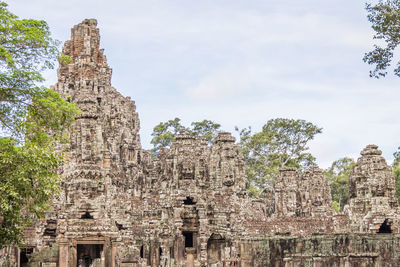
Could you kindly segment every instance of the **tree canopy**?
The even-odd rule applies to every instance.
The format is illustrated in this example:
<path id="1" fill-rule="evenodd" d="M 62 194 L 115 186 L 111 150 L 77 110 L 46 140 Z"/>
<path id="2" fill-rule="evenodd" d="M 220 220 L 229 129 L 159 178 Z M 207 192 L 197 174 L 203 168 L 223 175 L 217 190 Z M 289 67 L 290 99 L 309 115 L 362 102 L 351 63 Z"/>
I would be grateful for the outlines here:
<path id="1" fill-rule="evenodd" d="M 279 168 L 286 166 L 301 168 L 306 168 L 315 165 L 315 159 L 309 151 L 308 143 L 314 138 L 316 134 L 321 133 L 322 129 L 311 123 L 304 120 L 300 120 L 281 118 L 269 120 L 262 128 L 261 132 L 252 134 L 250 127 L 240 130 L 236 128 L 240 135 L 240 140 L 239 144 L 243 153 L 246 166 L 246 171 L 251 185 L 261 189 L 271 184 L 274 176 L 279 173 Z"/>
<path id="2" fill-rule="evenodd" d="M 54 62 L 58 55 L 58 43 L 51 38 L 49 28 L 45 21 L 29 19 L 20 19 L 9 11 L 6 3 L 0 1 L 0 125 L 1 129 L 0 136 L 0 248 L 6 245 L 22 242 L 22 232 L 21 227 L 26 226 L 45 212 L 48 202 L 58 187 L 59 178 L 56 173 L 56 168 L 61 162 L 61 156 L 56 154 L 54 146 L 56 141 L 62 141 L 64 129 L 70 125 L 79 111 L 74 104 L 65 101 L 57 92 L 39 85 L 44 81 L 42 74 L 43 70 L 54 67 Z"/>
<path id="3" fill-rule="evenodd" d="M 393 153 L 394 159 L 392 166 L 393 168 L 393 172 L 395 180 L 395 184 L 396 196 L 398 202 L 400 205 L 400 146 L 397 151 Z"/>
<path id="4" fill-rule="evenodd" d="M 205 120 L 197 122 L 192 122 L 190 127 L 182 126 L 180 118 L 174 118 L 173 120 L 169 120 L 166 122 L 161 122 L 153 128 L 151 144 L 153 144 L 153 153 L 157 154 L 161 147 L 169 147 L 171 143 L 175 140 L 176 135 L 181 132 L 185 132 L 189 134 L 194 136 L 198 136 L 202 137 L 210 143 L 212 143 L 214 138 L 216 137 L 221 125 L 210 120 Z"/>
<path id="5" fill-rule="evenodd" d="M 329 168 L 325 170 L 324 174 L 328 180 L 331 190 L 332 199 L 334 208 L 338 211 L 343 211 L 344 206 L 347 204 L 349 196 L 349 178 L 351 174 L 352 170 L 356 163 L 352 158 L 345 157 L 337 160 L 333 162 Z"/>
<path id="6" fill-rule="evenodd" d="M 386 0 L 384 1 L 380 0 L 376 5 L 366 4 L 366 9 L 368 13 L 367 17 L 372 25 L 372 28 L 375 32 L 373 39 L 382 40 L 383 45 L 375 45 L 373 50 L 365 54 L 363 61 L 376 67 L 370 72 L 370 76 L 376 78 L 385 77 L 387 74 L 387 69 L 391 66 L 395 50 L 400 42 L 400 29 L 399 25 L 400 17 L 400 0 Z M 394 73 L 396 76 L 400 76 L 400 62 L 395 62 Z"/>

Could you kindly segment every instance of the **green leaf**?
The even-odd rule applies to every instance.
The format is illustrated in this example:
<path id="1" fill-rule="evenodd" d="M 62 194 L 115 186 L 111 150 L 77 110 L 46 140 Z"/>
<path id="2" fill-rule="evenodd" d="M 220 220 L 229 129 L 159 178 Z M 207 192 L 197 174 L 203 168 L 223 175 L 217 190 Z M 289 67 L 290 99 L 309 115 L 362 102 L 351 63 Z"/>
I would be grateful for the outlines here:
<path id="1" fill-rule="evenodd" d="M 20 243 L 22 239 L 22 233 L 21 228 L 30 224 L 36 219 L 43 215 L 48 207 L 47 203 L 58 189 L 60 179 L 55 172 L 61 161 L 61 157 L 55 153 L 54 145 L 56 141 L 64 141 L 66 130 L 73 122 L 79 111 L 74 105 L 64 100 L 57 92 L 37 85 L 43 81 L 42 71 L 53 67 L 58 55 L 58 42 L 51 38 L 49 28 L 45 21 L 29 19 L 21 19 L 8 11 L 6 3 L 0 1 L 0 125 L 2 129 L 0 139 L 0 216 L 3 220 L 0 225 L 0 249 L 7 245 Z"/>

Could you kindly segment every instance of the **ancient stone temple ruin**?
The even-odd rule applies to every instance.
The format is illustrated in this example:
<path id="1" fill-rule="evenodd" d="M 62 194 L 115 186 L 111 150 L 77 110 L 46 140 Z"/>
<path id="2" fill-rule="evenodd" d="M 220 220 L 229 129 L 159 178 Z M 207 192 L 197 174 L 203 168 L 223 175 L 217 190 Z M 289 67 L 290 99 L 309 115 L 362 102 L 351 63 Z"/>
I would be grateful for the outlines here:
<path id="1" fill-rule="evenodd" d="M 332 208 L 330 189 L 321 169 L 314 167 L 302 173 L 293 168 L 282 168 L 272 187 L 265 192 L 265 198 L 249 198 L 246 190 L 247 182 L 242 157 L 232 135 L 228 133 L 219 133 L 212 146 L 202 139 L 181 133 L 169 148 L 163 148 L 155 159 L 141 147 L 139 135 L 139 117 L 135 110 L 135 103 L 128 97 L 124 97 L 111 86 L 111 69 L 107 64 L 103 51 L 99 49 L 100 37 L 96 20 L 90 19 L 72 28 L 71 40 L 65 43 L 63 52 L 72 58 L 72 64 L 60 65 L 55 90 L 77 104 L 82 111 L 70 132 L 70 143 L 59 147 L 64 153 L 64 163 L 59 172 L 63 179 L 61 193 L 54 198 L 45 218 L 26 230 L 26 247 L 8 248 L 0 252 L 0 264 L 6 260 L 16 266 L 68 267 L 87 266 L 125 267 L 142 266 L 391 266 L 400 266 L 399 212 L 395 196 L 394 177 L 376 145 L 369 145 L 363 150 L 350 178 L 350 201 L 344 213 L 337 214 Z"/>

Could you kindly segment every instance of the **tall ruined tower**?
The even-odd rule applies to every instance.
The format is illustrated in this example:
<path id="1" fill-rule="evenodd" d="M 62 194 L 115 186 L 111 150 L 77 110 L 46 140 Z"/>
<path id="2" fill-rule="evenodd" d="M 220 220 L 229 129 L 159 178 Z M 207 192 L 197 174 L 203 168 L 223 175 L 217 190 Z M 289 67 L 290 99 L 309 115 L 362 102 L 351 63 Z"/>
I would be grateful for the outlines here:
<path id="1" fill-rule="evenodd" d="M 58 225 L 52 236 L 59 243 L 65 258 L 59 262 L 68 262 L 67 258 L 72 256 L 74 262 L 84 258 L 86 254 L 105 254 L 100 258 L 109 266 L 106 260 L 111 258 L 111 247 L 115 246 L 115 242 L 121 235 L 119 231 L 127 213 L 132 209 L 130 198 L 140 192 L 135 181 L 143 179 L 142 174 L 141 162 L 144 157 L 139 138 L 139 121 L 134 102 L 118 93 L 111 85 L 111 79 L 112 69 L 108 66 L 103 50 L 99 49 L 100 37 L 96 20 L 88 19 L 73 27 L 71 31 L 71 40 L 66 42 L 63 49 L 64 54 L 71 57 L 72 63 L 61 65 L 58 71 L 58 83 L 54 86 L 55 90 L 71 101 L 76 103 L 82 112 L 78 117 L 70 133 L 70 143 L 63 148 L 65 161 L 60 173 L 64 179 L 62 193 L 56 201 L 54 208 L 54 216 L 47 221 Z M 74 246 L 74 250 L 68 252 L 66 247 L 70 246 L 72 241 L 83 244 Z"/>
<path id="2" fill-rule="evenodd" d="M 100 38 L 96 20 L 88 19 L 72 28 L 71 39 L 65 43 L 63 53 L 71 57 L 72 62 L 58 67 L 58 83 L 52 88 L 74 103 L 82 110 L 70 132 L 70 143 L 59 147 L 64 152 L 64 162 L 59 174 L 64 178 L 60 195 L 55 197 L 51 212 L 47 214 L 46 219 L 36 231 L 36 239 L 31 241 L 39 250 L 39 258 L 53 249 L 58 249 L 58 266 L 114 266 L 118 264 L 129 266 L 185 266 L 189 264 L 204 264 L 208 261 L 216 262 L 236 256 L 239 252 L 238 238 L 243 232 L 243 207 L 247 201 L 246 184 L 243 162 L 234 138 L 228 133 L 220 133 L 211 147 L 203 139 L 184 134 L 179 135 L 169 149 L 163 149 L 153 163 L 149 153 L 141 148 L 139 136 L 139 121 L 134 102 L 118 93 L 111 85 L 111 70 L 103 53 L 99 48 Z"/>
<path id="3" fill-rule="evenodd" d="M 349 216 L 352 230 L 359 232 L 385 233 L 398 232 L 399 219 L 399 213 L 397 200 L 395 194 L 395 187 L 394 178 L 391 167 L 387 164 L 385 160 L 381 155 L 382 153 L 376 145 L 369 145 L 364 148 L 350 177 L 349 182 L 349 205 L 347 209 Z"/>

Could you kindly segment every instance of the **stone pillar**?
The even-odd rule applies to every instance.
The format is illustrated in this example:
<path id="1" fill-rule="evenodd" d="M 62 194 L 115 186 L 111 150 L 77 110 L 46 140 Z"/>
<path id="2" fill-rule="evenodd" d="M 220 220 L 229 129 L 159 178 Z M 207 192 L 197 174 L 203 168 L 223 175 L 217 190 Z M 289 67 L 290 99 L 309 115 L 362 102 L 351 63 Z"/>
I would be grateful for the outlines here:
<path id="1" fill-rule="evenodd" d="M 68 240 L 66 239 L 60 239 L 59 244 L 59 265 L 57 266 L 62 267 L 67 267 L 69 266 L 69 262 L 68 257 L 69 259 L 68 246 Z"/>
<path id="2" fill-rule="evenodd" d="M 76 267 L 77 265 L 77 244 L 75 240 L 74 239 L 73 244 L 71 250 L 72 250 L 71 253 L 72 254 L 71 261 L 73 262 L 69 262 L 69 266 L 72 267 Z"/>
<path id="3" fill-rule="evenodd" d="M 190 253 L 188 253 L 187 256 L 187 261 L 186 266 L 189 267 L 194 267 L 194 254 Z"/>
<path id="4" fill-rule="evenodd" d="M 120 243 L 118 241 L 114 241 L 113 243 L 112 241 L 111 257 L 111 267 L 116 267 L 117 254 L 118 248 Z"/>
<path id="5" fill-rule="evenodd" d="M 175 244 L 175 259 L 177 264 L 183 264 L 185 259 L 185 241 L 182 236 L 179 236 L 176 241 Z"/>
<path id="6" fill-rule="evenodd" d="M 15 261 L 17 264 L 17 266 L 20 266 L 20 262 L 21 258 L 20 260 L 21 256 L 20 258 L 21 253 L 20 248 L 16 247 L 15 249 L 16 251 L 15 255 L 16 259 L 15 257 Z"/>
<path id="7" fill-rule="evenodd" d="M 111 240 L 108 236 L 105 240 L 104 244 L 104 248 L 103 248 L 105 256 L 105 266 L 110 266 L 114 267 L 115 261 L 112 255 L 113 255 L 113 248 L 111 244 Z"/>

